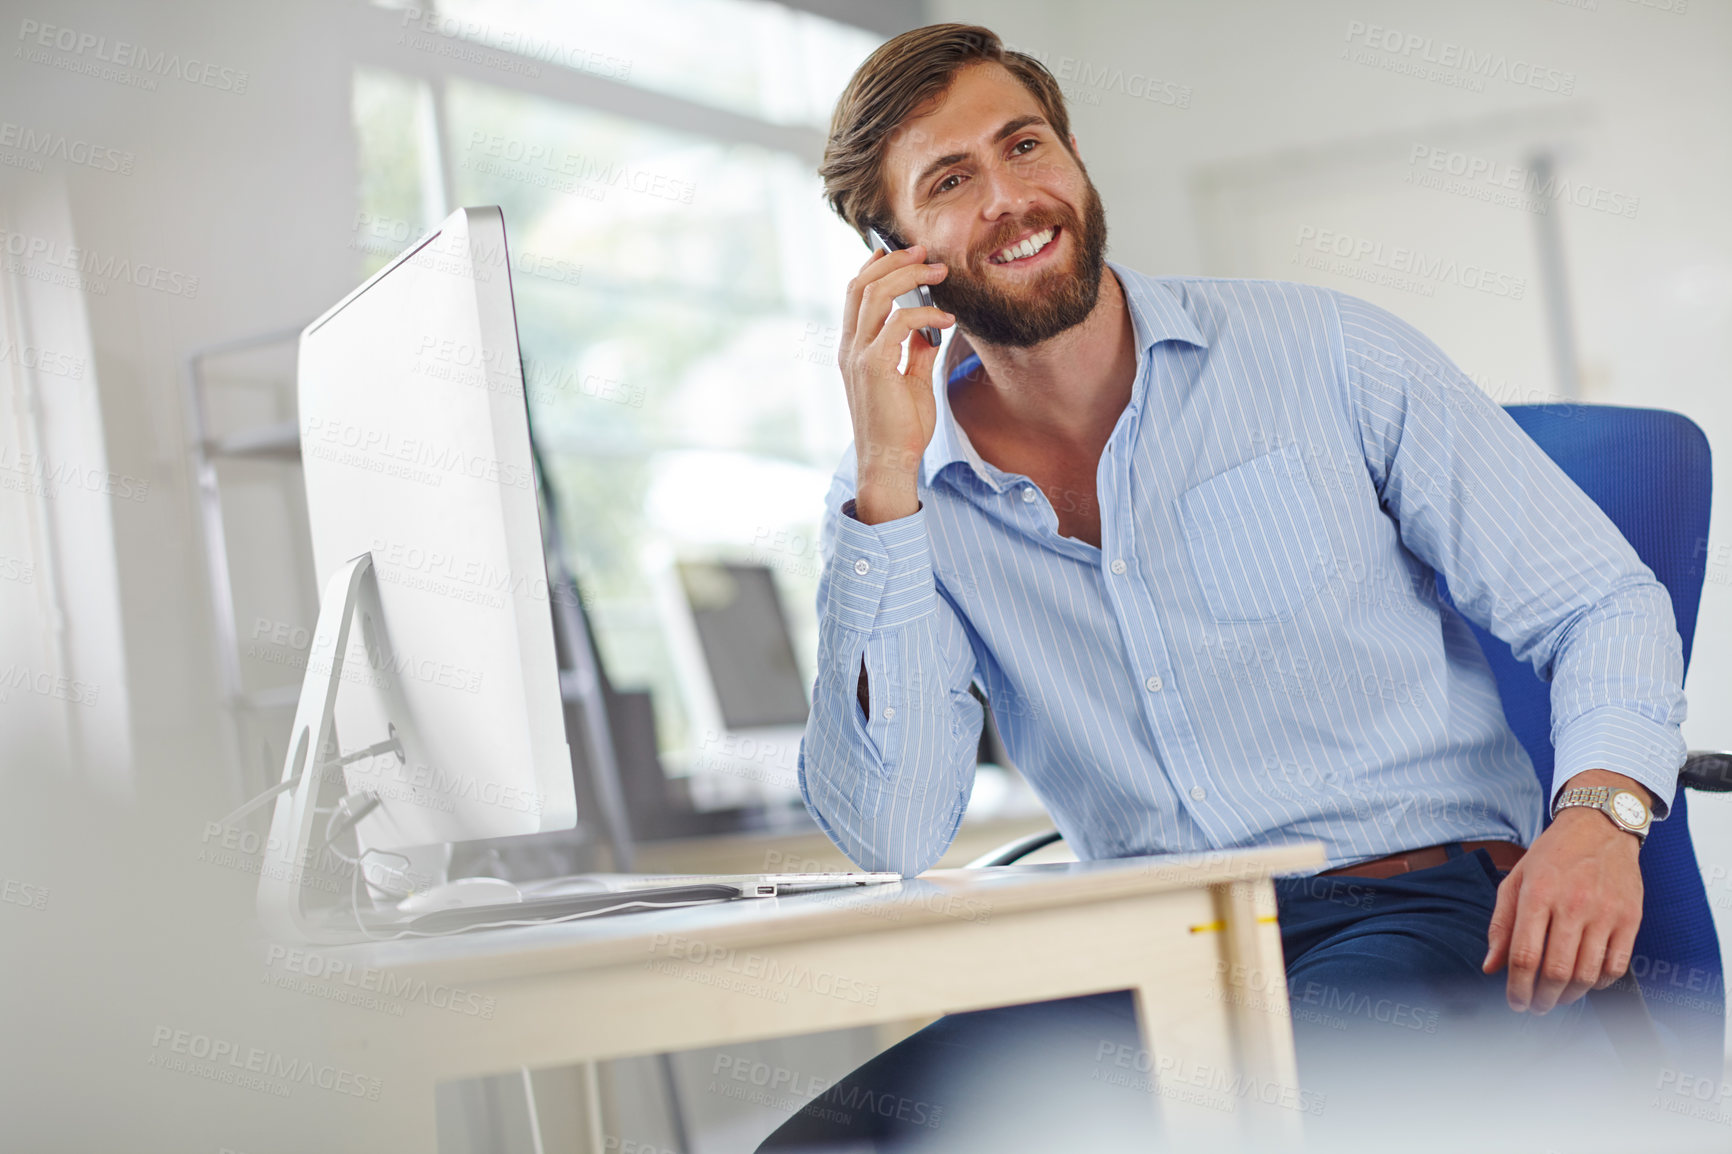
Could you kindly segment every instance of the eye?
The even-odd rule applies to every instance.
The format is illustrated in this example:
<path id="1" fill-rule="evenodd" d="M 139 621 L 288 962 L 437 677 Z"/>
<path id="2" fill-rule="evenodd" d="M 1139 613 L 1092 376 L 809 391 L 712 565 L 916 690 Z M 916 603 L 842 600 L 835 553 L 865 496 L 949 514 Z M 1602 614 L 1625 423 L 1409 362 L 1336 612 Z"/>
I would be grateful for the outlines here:
<path id="1" fill-rule="evenodd" d="M 1035 138 L 1028 138 L 1018 142 L 1012 149 L 1010 153 L 1014 156 L 1026 155 L 1028 150 L 1039 145 L 1039 141 Z M 1029 149 L 1024 148 L 1025 144 Z"/>
<path id="2" fill-rule="evenodd" d="M 941 180 L 937 186 L 933 189 L 934 194 L 941 194 L 949 191 L 955 186 L 953 182 L 959 182 L 962 178 L 961 174 L 951 174 Z"/>

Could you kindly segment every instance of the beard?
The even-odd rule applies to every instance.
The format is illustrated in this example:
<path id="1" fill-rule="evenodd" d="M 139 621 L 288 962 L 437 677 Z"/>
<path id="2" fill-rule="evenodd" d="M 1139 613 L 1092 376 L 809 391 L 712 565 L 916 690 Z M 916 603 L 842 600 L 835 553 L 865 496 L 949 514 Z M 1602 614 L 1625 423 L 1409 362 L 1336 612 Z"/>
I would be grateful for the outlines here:
<path id="1" fill-rule="evenodd" d="M 1024 348 L 1037 345 L 1082 322 L 1095 307 L 1105 266 L 1106 222 L 1099 195 L 1085 176 L 1084 219 L 1067 205 L 1033 212 L 1019 221 L 1007 224 L 996 236 L 961 260 L 932 254 L 951 269 L 945 280 L 930 287 L 934 303 L 957 317 L 957 325 L 973 341 L 997 346 Z M 1048 269 L 1038 278 L 1013 290 L 992 283 L 983 270 L 990 264 L 989 257 L 1020 236 L 1056 225 L 1061 231 L 1051 244 L 1068 232 L 1073 240 L 1072 257 L 1066 266 Z"/>

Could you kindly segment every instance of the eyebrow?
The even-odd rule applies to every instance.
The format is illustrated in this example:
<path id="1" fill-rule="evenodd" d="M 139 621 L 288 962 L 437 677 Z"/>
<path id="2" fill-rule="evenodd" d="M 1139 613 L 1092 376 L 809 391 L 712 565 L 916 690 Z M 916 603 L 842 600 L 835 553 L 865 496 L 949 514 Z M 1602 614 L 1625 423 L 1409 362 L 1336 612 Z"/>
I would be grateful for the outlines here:
<path id="1" fill-rule="evenodd" d="M 968 159 L 973 153 L 965 152 L 947 154 L 933 160 L 921 171 L 914 182 L 917 187 L 924 185 L 928 178 L 941 169 Z M 1029 126 L 1048 124 L 1042 116 L 1030 114 L 1010 120 L 999 129 L 992 139 L 992 143 L 997 144 L 1013 134 Z"/>

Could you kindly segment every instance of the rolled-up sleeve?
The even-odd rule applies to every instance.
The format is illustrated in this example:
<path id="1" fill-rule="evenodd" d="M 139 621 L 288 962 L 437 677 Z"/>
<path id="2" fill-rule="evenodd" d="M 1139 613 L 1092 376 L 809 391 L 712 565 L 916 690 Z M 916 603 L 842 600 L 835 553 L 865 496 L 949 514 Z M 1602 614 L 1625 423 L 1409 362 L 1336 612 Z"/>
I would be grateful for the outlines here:
<path id="1" fill-rule="evenodd" d="M 970 795 L 983 711 L 968 689 L 976 670 L 974 655 L 956 612 L 935 583 L 925 506 L 907 517 L 871 526 L 853 517 L 853 477 L 845 462 L 828 491 L 821 541 L 824 562 L 817 599 L 819 647 L 813 705 L 799 753 L 798 778 L 803 798 L 820 827 L 850 859 L 865 869 L 915 875 L 935 863 L 953 839 Z M 861 668 L 865 668 L 871 716 L 857 702 Z"/>
<path id="2" fill-rule="evenodd" d="M 1372 480 L 1407 547 L 1445 578 L 1457 609 L 1498 638 L 1551 685 L 1551 734 L 1556 756 L 1550 799 L 1576 774 L 1595 767 L 1623 774 L 1643 784 L 1656 797 L 1655 819 L 1668 812 L 1686 750 L 1679 728 L 1685 716 L 1682 649 L 1668 593 L 1605 514 L 1515 423 L 1426 337 L 1385 310 L 1337 293 L 1347 396 Z"/>

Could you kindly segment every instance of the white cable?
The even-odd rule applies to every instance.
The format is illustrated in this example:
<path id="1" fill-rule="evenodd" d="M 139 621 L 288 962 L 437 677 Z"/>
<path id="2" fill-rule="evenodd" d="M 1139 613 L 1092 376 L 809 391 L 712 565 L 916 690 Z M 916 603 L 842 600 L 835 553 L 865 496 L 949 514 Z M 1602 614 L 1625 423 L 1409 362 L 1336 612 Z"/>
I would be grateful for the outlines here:
<path id="1" fill-rule="evenodd" d="M 291 778 L 271 787 L 245 803 L 222 819 L 219 824 L 226 826 L 232 824 L 248 814 L 261 807 L 264 803 L 293 788 L 299 783 L 301 774 L 297 773 Z"/>
<path id="2" fill-rule="evenodd" d="M 289 779 L 273 786 L 248 801 L 222 819 L 219 825 L 229 825 L 250 813 L 280 794 L 295 787 L 301 779 L 302 772 L 297 772 Z M 327 767 L 333 765 L 339 766 L 386 752 L 397 751 L 401 759 L 401 747 L 394 731 L 392 736 L 384 741 L 326 763 Z"/>
<path id="3" fill-rule="evenodd" d="M 358 823 L 383 803 L 378 795 L 367 791 L 359 791 L 345 795 L 332 807 L 325 826 L 322 843 L 314 852 L 321 852 L 328 848 L 340 859 L 349 864 L 357 864 L 355 859 L 350 858 L 333 844 L 336 838 Z M 349 804 L 352 798 L 365 798 L 365 804 L 357 811 L 351 811 Z M 342 824 L 334 829 L 340 814 L 342 818 Z"/>
<path id="4" fill-rule="evenodd" d="M 356 881 L 364 881 L 371 894 L 378 894 L 398 902 L 404 895 L 389 888 L 365 875 L 364 859 L 376 853 L 383 857 L 397 858 L 407 868 L 413 864 L 408 856 L 389 850 L 372 848 L 365 851 L 356 859 L 343 858 L 355 866 L 351 887 L 352 911 L 359 921 L 359 894 Z M 409 883 L 412 891 L 413 883 L 402 870 L 393 871 Z M 340 857 L 344 856 L 332 846 L 332 851 Z"/>

